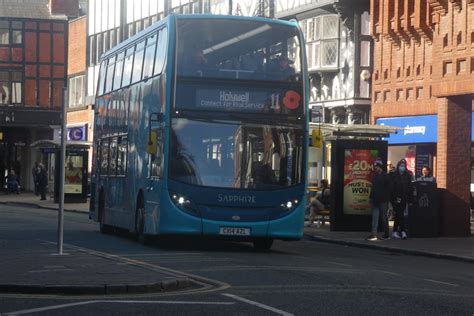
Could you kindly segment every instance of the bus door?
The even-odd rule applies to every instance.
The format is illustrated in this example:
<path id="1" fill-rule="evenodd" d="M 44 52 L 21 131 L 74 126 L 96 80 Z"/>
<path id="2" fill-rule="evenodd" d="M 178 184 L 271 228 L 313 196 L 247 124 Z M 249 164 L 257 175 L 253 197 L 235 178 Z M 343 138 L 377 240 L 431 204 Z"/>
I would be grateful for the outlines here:
<path id="1" fill-rule="evenodd" d="M 163 170 L 164 156 L 163 152 L 164 140 L 164 129 L 161 123 L 150 120 L 150 127 L 148 135 L 148 144 L 147 148 L 149 169 L 147 183 L 145 189 L 145 219 L 146 231 L 150 233 L 159 233 L 159 228 L 157 226 L 159 222 L 161 201 L 160 197 L 162 193 L 163 180 Z"/>

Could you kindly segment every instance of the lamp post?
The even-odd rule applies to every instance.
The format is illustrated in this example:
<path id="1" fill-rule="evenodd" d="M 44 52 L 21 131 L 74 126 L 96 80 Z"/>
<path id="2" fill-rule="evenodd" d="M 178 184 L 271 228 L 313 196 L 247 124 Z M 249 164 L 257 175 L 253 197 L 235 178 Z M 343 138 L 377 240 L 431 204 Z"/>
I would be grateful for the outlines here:
<path id="1" fill-rule="evenodd" d="M 68 97 L 67 92 L 67 88 L 63 88 L 63 97 L 62 112 L 61 131 L 60 150 L 59 165 L 59 173 L 60 175 L 58 180 L 59 182 L 59 201 L 58 224 L 58 242 L 57 247 L 58 255 L 63 255 L 63 245 L 64 223 L 64 195 L 65 173 L 66 146 L 66 132 L 67 110 L 66 112 Z"/>

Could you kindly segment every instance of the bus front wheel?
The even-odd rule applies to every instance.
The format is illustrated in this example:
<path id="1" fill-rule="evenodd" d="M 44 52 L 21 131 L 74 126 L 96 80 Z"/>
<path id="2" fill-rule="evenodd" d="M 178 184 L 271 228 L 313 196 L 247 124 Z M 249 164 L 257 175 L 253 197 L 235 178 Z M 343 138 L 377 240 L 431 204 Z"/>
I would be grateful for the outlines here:
<path id="1" fill-rule="evenodd" d="M 253 240 L 253 244 L 255 249 L 261 251 L 267 251 L 271 249 L 273 243 L 273 239 L 269 238 L 259 238 Z"/>

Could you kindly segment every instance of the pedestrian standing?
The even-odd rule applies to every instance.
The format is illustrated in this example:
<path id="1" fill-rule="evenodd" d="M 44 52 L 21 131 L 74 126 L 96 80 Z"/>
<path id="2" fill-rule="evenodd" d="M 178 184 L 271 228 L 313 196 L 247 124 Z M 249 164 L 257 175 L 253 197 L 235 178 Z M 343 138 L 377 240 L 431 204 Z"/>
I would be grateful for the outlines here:
<path id="1" fill-rule="evenodd" d="M 398 163 L 395 172 L 392 173 L 392 187 L 391 202 L 393 206 L 395 214 L 395 218 L 392 237 L 398 239 L 400 238 L 407 239 L 406 226 L 405 218 L 408 212 L 408 206 L 413 202 L 414 196 L 414 192 L 412 182 L 413 177 L 411 172 L 407 168 L 407 163 L 405 159 L 401 159 Z"/>
<path id="2" fill-rule="evenodd" d="M 39 163 L 40 162 L 36 161 L 34 166 L 32 169 L 32 176 L 34 184 L 34 191 L 36 196 L 40 195 L 39 194 L 38 176 L 39 170 Z"/>
<path id="3" fill-rule="evenodd" d="M 377 235 L 379 222 L 379 218 L 381 218 L 383 229 L 383 235 L 381 239 L 385 240 L 389 238 L 388 211 L 388 204 L 390 200 L 391 192 L 391 180 L 387 173 L 385 172 L 383 167 L 384 165 L 381 159 L 377 158 L 374 163 L 374 169 L 375 173 L 372 179 L 372 188 L 369 196 L 372 210 L 372 227 L 371 234 L 366 240 L 376 240 L 378 239 Z"/>
<path id="4" fill-rule="evenodd" d="M 420 181 L 424 181 L 436 183 L 436 178 L 432 176 L 430 167 L 428 166 L 423 166 L 422 169 L 421 173 L 422 173 L 421 177 L 420 177 L 416 180 Z"/>
<path id="5" fill-rule="evenodd" d="M 37 174 L 38 180 L 39 192 L 41 196 L 41 199 L 39 200 L 46 200 L 46 190 L 48 182 L 48 179 L 47 172 L 44 165 L 41 163 L 39 163 L 39 169 L 38 176 Z"/>

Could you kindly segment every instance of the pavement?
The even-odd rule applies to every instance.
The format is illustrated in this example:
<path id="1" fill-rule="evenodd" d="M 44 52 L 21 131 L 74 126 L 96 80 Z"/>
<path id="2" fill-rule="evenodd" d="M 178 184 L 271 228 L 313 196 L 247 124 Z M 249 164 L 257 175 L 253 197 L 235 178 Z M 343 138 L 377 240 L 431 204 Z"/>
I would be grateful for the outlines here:
<path id="1" fill-rule="evenodd" d="M 11 240 L 7 241 L 0 239 L 0 271 L 9 271 L 8 274 L 0 274 L 0 293 L 21 293 L 78 295 L 145 293 L 179 290 L 191 287 L 194 283 L 185 276 L 180 277 L 172 276 L 168 273 L 130 262 L 123 262 L 115 256 L 78 249 L 68 249 L 66 255 L 56 255 L 56 243 L 38 240 L 29 241 Z M 305 238 L 310 240 L 359 247 L 370 248 L 386 251 L 454 260 L 474 263 L 474 237 L 458 238 L 416 238 L 405 240 L 392 239 L 388 240 L 367 241 L 368 232 L 331 232 L 328 224 L 320 226 L 315 224 L 308 226 L 306 221 L 304 232 Z M 0 194 L 0 215 L 1 213 L 1 204 L 9 204 L 27 206 L 54 210 L 58 210 L 58 205 L 50 198 L 42 202 L 35 194 L 26 192 L 18 194 Z M 88 213 L 89 203 L 77 203 L 73 204 L 65 203 L 65 211 Z"/>

